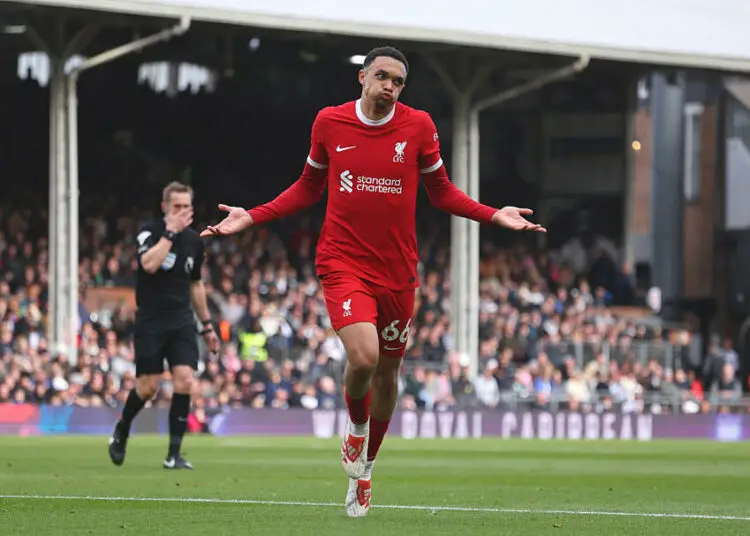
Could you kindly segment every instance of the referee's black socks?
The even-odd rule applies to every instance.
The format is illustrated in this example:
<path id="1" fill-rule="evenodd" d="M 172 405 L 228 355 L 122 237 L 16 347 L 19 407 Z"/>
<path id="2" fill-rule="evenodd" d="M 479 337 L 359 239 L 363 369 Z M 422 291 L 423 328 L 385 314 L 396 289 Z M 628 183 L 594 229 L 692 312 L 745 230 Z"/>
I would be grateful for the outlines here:
<path id="1" fill-rule="evenodd" d="M 121 416 L 121 423 L 127 432 L 129 432 L 132 422 L 134 419 L 144 406 L 146 402 L 139 397 L 135 388 L 130 391 L 130 392 Z"/>
<path id="2" fill-rule="evenodd" d="M 187 427 L 187 422 L 190 406 L 190 395 L 186 394 L 174 393 L 170 407 L 169 422 L 169 427 L 170 439 L 168 457 L 175 457 L 179 456 L 182 443 Z"/>

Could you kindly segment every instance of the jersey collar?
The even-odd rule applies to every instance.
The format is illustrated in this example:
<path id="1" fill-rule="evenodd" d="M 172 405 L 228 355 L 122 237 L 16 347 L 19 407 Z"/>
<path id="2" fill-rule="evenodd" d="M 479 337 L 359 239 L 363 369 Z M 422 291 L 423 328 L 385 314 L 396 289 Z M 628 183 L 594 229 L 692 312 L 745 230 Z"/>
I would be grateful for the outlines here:
<path id="1" fill-rule="evenodd" d="M 368 118 L 364 113 L 361 107 L 361 98 L 356 101 L 355 111 L 358 118 L 363 124 L 369 126 L 381 126 L 386 124 L 393 119 L 396 109 L 396 105 L 394 105 L 390 113 L 386 116 L 379 120 L 373 120 Z"/>

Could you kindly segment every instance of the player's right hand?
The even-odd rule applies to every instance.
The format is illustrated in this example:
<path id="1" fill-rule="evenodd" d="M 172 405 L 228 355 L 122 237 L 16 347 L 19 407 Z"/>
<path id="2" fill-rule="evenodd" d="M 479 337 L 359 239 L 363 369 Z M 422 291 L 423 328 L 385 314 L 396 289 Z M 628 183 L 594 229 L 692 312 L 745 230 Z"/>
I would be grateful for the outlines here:
<path id="1" fill-rule="evenodd" d="M 166 217 L 166 230 L 176 233 L 179 233 L 192 224 L 193 220 L 193 207 L 187 207 L 175 213 L 169 213 Z"/>
<path id="2" fill-rule="evenodd" d="M 242 231 L 249 227 L 253 224 L 253 220 L 249 213 L 242 207 L 235 207 L 219 204 L 218 206 L 219 210 L 229 213 L 223 220 L 214 226 L 208 226 L 200 233 L 200 237 L 213 236 L 231 235 Z"/>

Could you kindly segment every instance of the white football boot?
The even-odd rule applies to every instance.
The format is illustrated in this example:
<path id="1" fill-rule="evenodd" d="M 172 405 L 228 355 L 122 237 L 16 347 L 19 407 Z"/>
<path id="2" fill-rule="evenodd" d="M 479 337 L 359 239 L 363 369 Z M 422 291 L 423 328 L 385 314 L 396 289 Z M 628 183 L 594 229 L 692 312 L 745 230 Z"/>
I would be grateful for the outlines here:
<path id="1" fill-rule="evenodd" d="M 352 479 L 357 479 L 361 478 L 365 470 L 365 466 L 367 461 L 367 454 L 369 439 L 369 420 L 360 428 L 359 433 L 355 433 L 355 425 L 349 420 L 346 436 L 342 444 L 341 451 L 341 456 L 342 466 L 347 475 Z"/>
<path id="2" fill-rule="evenodd" d="M 362 517 L 366 516 L 370 508 L 371 494 L 371 479 L 353 479 L 349 478 L 349 486 L 346 498 L 345 506 L 346 512 L 349 517 Z"/>

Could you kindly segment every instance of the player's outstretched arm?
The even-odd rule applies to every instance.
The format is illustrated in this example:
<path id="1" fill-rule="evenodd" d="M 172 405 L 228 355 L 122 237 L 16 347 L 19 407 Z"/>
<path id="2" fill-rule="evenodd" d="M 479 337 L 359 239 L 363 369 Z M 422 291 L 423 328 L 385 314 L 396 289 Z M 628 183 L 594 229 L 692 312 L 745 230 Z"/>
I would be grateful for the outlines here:
<path id="1" fill-rule="evenodd" d="M 422 180 L 431 203 L 438 208 L 453 215 L 470 219 L 483 223 L 490 224 L 497 209 L 488 206 L 475 201 L 454 185 L 449 179 L 443 164 L 438 168 L 422 175 Z"/>
<path id="2" fill-rule="evenodd" d="M 324 190 L 326 175 L 326 170 L 315 168 L 308 163 L 301 177 L 293 184 L 272 201 L 265 204 L 249 210 L 243 208 L 219 204 L 218 209 L 229 214 L 221 222 L 213 226 L 209 225 L 201 233 L 201 237 L 216 235 L 232 235 L 243 231 L 251 226 L 269 222 L 278 219 L 295 214 L 317 203 L 321 198 Z"/>
<path id="3" fill-rule="evenodd" d="M 444 168 L 422 176 L 429 197 L 432 203 L 438 208 L 456 216 L 467 218 L 482 223 L 493 224 L 517 231 L 525 231 L 546 232 L 545 228 L 540 225 L 529 221 L 524 217 L 533 214 L 532 209 L 509 206 L 498 209 L 479 203 L 471 198 L 455 186 L 449 179 Z"/>
<path id="4" fill-rule="evenodd" d="M 312 166 L 309 157 L 301 176 L 298 180 L 271 202 L 250 210 L 249 214 L 256 225 L 268 222 L 295 214 L 310 207 L 318 202 L 323 197 L 327 175 L 327 169 Z"/>
<path id="5" fill-rule="evenodd" d="M 531 209 L 507 206 L 499 210 L 480 203 L 471 198 L 459 189 L 449 180 L 444 167 L 422 177 L 429 197 L 433 205 L 456 216 L 467 218 L 482 223 L 495 224 L 515 231 L 526 231 L 547 232 L 542 226 L 529 221 L 524 217 L 534 213 Z"/>

